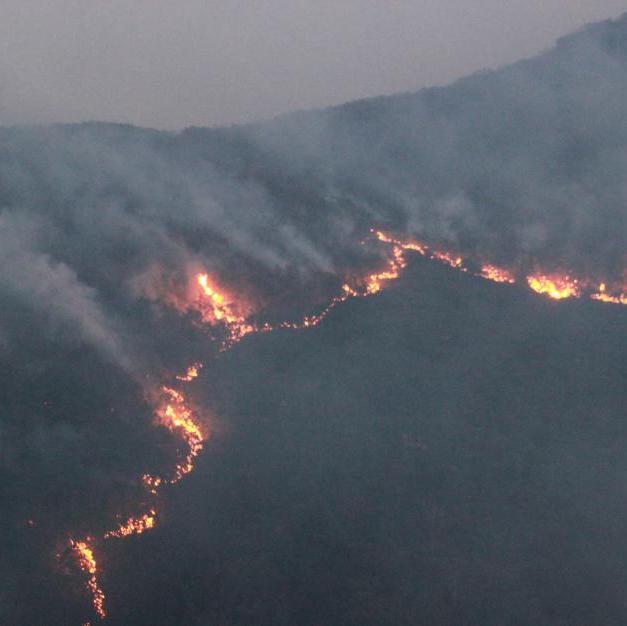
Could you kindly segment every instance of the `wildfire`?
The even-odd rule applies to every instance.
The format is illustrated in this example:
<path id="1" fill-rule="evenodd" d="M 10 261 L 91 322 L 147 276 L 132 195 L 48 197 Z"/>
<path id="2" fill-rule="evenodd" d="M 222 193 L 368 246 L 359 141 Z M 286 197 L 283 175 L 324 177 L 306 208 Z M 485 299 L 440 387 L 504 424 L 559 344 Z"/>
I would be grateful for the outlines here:
<path id="1" fill-rule="evenodd" d="M 585 296 L 591 299 L 607 303 L 627 305 L 627 287 L 608 286 L 602 282 L 596 291 L 590 281 L 568 275 L 538 273 L 526 277 L 527 285 L 535 292 L 557 300 L 569 298 L 579 298 Z M 432 250 L 424 243 L 413 241 L 404 241 L 382 231 L 371 230 L 375 237 L 381 242 L 392 246 L 390 262 L 391 267 L 402 269 L 407 265 L 403 255 L 407 251 L 413 251 L 427 258 L 444 264 L 459 271 L 468 272 L 466 260 L 460 255 L 448 251 Z M 513 284 L 517 283 L 516 274 L 512 270 L 484 263 L 479 273 L 472 273 L 476 276 L 496 283 Z M 377 293 L 382 287 L 374 275 L 368 294 Z M 379 275 L 388 279 L 397 278 L 393 271 Z"/>
<path id="2" fill-rule="evenodd" d="M 228 349 L 249 334 L 270 332 L 276 329 L 288 329 L 295 330 L 311 328 L 321 323 L 336 306 L 352 297 L 367 297 L 377 294 L 389 283 L 399 278 L 401 272 L 407 265 L 406 252 L 412 252 L 447 265 L 452 268 L 467 272 L 463 258 L 459 255 L 440 250 L 430 250 L 426 244 L 414 241 L 403 241 L 380 230 L 372 229 L 372 233 L 379 242 L 392 246 L 384 270 L 343 283 L 340 294 L 332 298 L 328 305 L 318 314 L 304 316 L 300 321 L 285 321 L 273 326 L 268 323 L 258 324 L 253 323 L 240 311 L 244 309 L 240 298 L 231 296 L 216 286 L 207 273 L 201 272 L 196 275 L 194 281 L 199 288 L 202 297 L 195 304 L 189 303 L 185 305 L 173 297 L 165 298 L 166 302 L 175 303 L 175 309 L 186 310 L 195 307 L 201 315 L 203 322 L 211 326 L 222 325 L 227 329 L 228 336 L 222 345 L 222 350 Z M 187 383 L 199 374 L 195 364 L 182 376 L 177 379 Z M 150 490 L 154 489 L 151 477 L 147 477 L 146 484 Z M 485 266 L 501 273 L 502 278 L 506 275 L 506 270 Z M 481 274 L 486 278 L 497 280 L 496 274 Z M 511 282 L 510 279 L 501 278 L 498 282 Z"/>
<path id="3" fill-rule="evenodd" d="M 145 514 L 138 518 L 131 517 L 125 524 L 119 526 L 118 530 L 109 531 L 104 534 L 104 538 L 106 539 L 115 537 L 118 538 L 134 535 L 139 535 L 148 530 L 153 529 L 155 525 L 156 511 L 155 509 L 151 509 L 149 513 Z"/>
<path id="4" fill-rule="evenodd" d="M 591 295 L 591 298 L 597 300 L 607 303 L 627 305 L 627 293 L 618 290 L 613 293 L 609 293 L 607 287 L 605 283 L 601 283 L 599 287 L 597 292 Z"/>
<path id="5" fill-rule="evenodd" d="M 182 382 L 190 382 L 198 377 L 199 373 L 199 370 L 203 367 L 202 363 L 196 363 L 187 368 L 185 375 L 180 375 L 176 376 L 176 379 Z"/>
<path id="6" fill-rule="evenodd" d="M 255 326 L 247 322 L 246 318 L 236 312 L 236 308 L 233 304 L 228 302 L 226 295 L 218 290 L 215 286 L 211 284 L 208 274 L 202 273 L 197 276 L 197 281 L 205 297 L 205 302 L 209 305 L 208 308 L 203 307 L 205 321 L 214 322 L 220 322 L 224 324 L 228 330 L 229 336 L 226 347 L 238 341 L 245 336 L 257 330 Z"/>
<path id="7" fill-rule="evenodd" d="M 463 266 L 463 260 L 461 256 L 455 255 L 448 252 L 436 250 L 432 252 L 431 257 L 449 266 L 454 269 L 458 269 L 462 271 L 467 271 Z"/>
<path id="8" fill-rule="evenodd" d="M 396 239 L 385 233 L 379 230 L 370 230 L 380 242 L 393 245 L 403 250 L 416 252 L 421 255 L 426 256 L 429 249 L 425 244 L 413 241 L 403 241 Z"/>
<path id="9" fill-rule="evenodd" d="M 278 329 L 304 329 L 316 326 L 324 320 L 335 307 L 351 298 L 377 295 L 389 282 L 397 280 L 408 263 L 406 252 L 413 252 L 449 267 L 496 283 L 513 284 L 517 282 L 516 273 L 512 270 L 485 263 L 479 265 L 480 271 L 474 273 L 475 259 L 470 259 L 471 263 L 456 253 L 432 249 L 426 244 L 410 240 L 404 241 L 378 230 L 371 230 L 376 239 L 390 248 L 386 263 L 381 271 L 349 280 L 342 285 L 340 293 L 331 299 L 325 308 L 317 315 L 308 315 L 295 322 L 285 321 L 273 326 L 268 323 L 254 324 L 239 299 L 229 296 L 212 282 L 207 273 L 198 273 L 185 289 L 186 299 L 178 290 L 166 296 L 165 301 L 183 313 L 193 310 L 200 314 L 203 322 L 212 326 L 221 325 L 227 330 L 227 339 L 223 342 L 222 349 L 227 349 L 249 334 L 269 332 Z M 163 485 L 176 483 L 193 470 L 195 458 L 201 453 L 207 438 L 196 415 L 182 390 L 164 384 L 154 411 L 156 424 L 166 428 L 185 444 L 186 452 L 182 461 L 176 464 L 172 477 L 168 479 L 145 473 L 140 479 L 150 494 L 156 497 Z M 526 277 L 527 284 L 535 292 L 556 299 L 586 296 L 603 302 L 627 305 L 627 286 L 620 288 L 602 283 L 595 290 L 588 281 L 566 275 L 537 273 Z M 88 575 L 87 585 L 95 612 L 102 620 L 107 616 L 104 606 L 105 596 L 98 583 L 98 570 L 93 550 L 93 540 L 89 538 L 82 541 L 71 540 L 70 545 L 81 571 Z M 145 514 L 130 518 L 102 535 L 102 539 L 122 538 L 143 533 L 154 528 L 157 521 L 157 508 L 152 506 Z M 188 367 L 185 373 L 174 377 L 180 383 L 189 383 L 198 377 L 203 363 L 194 363 Z M 158 283 L 151 284 L 146 296 L 155 299 L 161 294 Z"/>
<path id="10" fill-rule="evenodd" d="M 550 276 L 540 275 L 532 275 L 527 277 L 527 281 L 530 288 L 537 293 L 544 294 L 554 299 L 563 299 L 581 296 L 581 290 L 577 279 L 573 279 L 568 276 L 560 276 L 554 275 Z"/>
<path id="11" fill-rule="evenodd" d="M 71 540 L 70 545 L 76 557 L 80 570 L 89 575 L 86 586 L 90 593 L 92 598 L 92 604 L 96 613 L 101 619 L 105 618 L 107 614 L 104 605 L 105 597 L 104 593 L 99 586 L 97 576 L 98 570 L 92 547 L 88 542 L 89 538 L 83 541 Z"/>
<path id="12" fill-rule="evenodd" d="M 200 452 L 204 445 L 205 438 L 199 426 L 196 422 L 193 412 L 187 403 L 182 393 L 164 385 L 162 390 L 169 399 L 157 411 L 157 423 L 180 435 L 188 447 L 188 452 L 183 463 L 177 464 L 174 478 L 169 483 L 175 483 L 193 470 L 193 460 Z"/>
<path id="13" fill-rule="evenodd" d="M 163 399 L 155 411 L 155 421 L 181 438 L 187 446 L 187 452 L 183 462 L 176 465 L 173 478 L 166 482 L 170 484 L 176 483 L 193 470 L 193 461 L 202 449 L 206 438 L 202 431 L 195 415 L 182 391 L 164 385 L 161 389 Z M 70 540 L 70 548 L 75 556 L 79 569 L 88 575 L 86 586 L 91 595 L 94 609 L 100 619 L 104 619 L 107 614 L 104 607 L 105 596 L 98 582 L 98 569 L 93 548 L 93 540 L 91 537 L 82 541 Z M 130 517 L 126 522 L 119 524 L 117 528 L 103 533 L 102 539 L 124 538 L 133 535 L 140 535 L 154 528 L 157 520 L 157 510 L 153 506 L 148 512 L 136 517 Z M 161 477 L 144 474 L 141 479 L 151 495 L 157 495 L 159 488 L 165 483 Z M 175 376 L 176 381 L 189 382 L 197 377 L 202 366 L 200 362 L 189 367 L 184 375 Z"/>
<path id="14" fill-rule="evenodd" d="M 497 267 L 489 264 L 482 265 L 480 276 L 485 279 L 499 283 L 515 284 L 516 280 L 513 274 L 509 270 Z"/>
<path id="15" fill-rule="evenodd" d="M 404 252 L 409 251 L 415 252 L 421 255 L 445 264 L 452 268 L 466 272 L 464 265 L 464 259 L 459 255 L 447 251 L 439 250 L 432 250 L 424 243 L 413 241 L 405 241 L 395 238 L 390 235 L 378 230 L 372 230 L 372 232 L 379 241 L 393 246 L 392 253 L 395 258 L 402 257 Z M 406 266 L 406 262 L 403 257 L 401 269 Z"/>
<path id="16" fill-rule="evenodd" d="M 372 229 L 371 233 L 380 242 L 391 246 L 385 269 L 343 284 L 341 293 L 333 298 L 326 307 L 318 315 L 308 315 L 295 322 L 282 322 L 275 326 L 269 324 L 253 325 L 246 317 L 236 314 L 228 304 L 225 296 L 209 283 L 208 273 L 199 273 L 196 278 L 211 306 L 211 314 L 202 317 L 209 323 L 223 322 L 229 330 L 229 340 L 224 344 L 223 349 L 229 348 L 248 334 L 262 332 L 269 332 L 278 328 L 297 330 L 314 327 L 324 320 L 337 305 L 353 297 L 365 297 L 377 294 L 390 282 L 398 279 L 402 271 L 407 265 L 406 252 L 414 252 L 430 260 L 444 264 L 452 269 L 469 273 L 467 262 L 461 255 L 446 250 L 432 249 L 425 243 L 412 240 L 403 240 L 383 231 Z M 528 276 L 527 283 L 532 290 L 555 299 L 582 297 L 584 281 L 568 276 L 536 274 Z M 475 276 L 498 283 L 513 284 L 517 283 L 516 274 L 511 270 L 484 262 L 479 272 L 472 272 Z M 602 284 L 598 293 L 585 292 L 593 299 L 609 303 L 627 304 L 627 293 L 608 293 Z M 179 380 L 189 380 L 186 376 Z"/>
<path id="17" fill-rule="evenodd" d="M 330 303 L 317 315 L 305 316 L 300 322 L 282 322 L 276 328 L 296 330 L 310 328 L 316 326 L 322 322 L 336 306 L 351 298 L 358 297 L 367 297 L 376 294 L 381 291 L 387 282 L 395 280 L 400 276 L 400 271 L 408 265 L 404 255 L 404 249 L 399 245 L 393 244 L 392 254 L 387 263 L 387 269 L 381 272 L 368 275 L 363 279 L 355 281 L 355 287 L 348 283 L 342 285 L 340 294 L 331 299 Z M 268 324 L 264 324 L 259 330 L 265 332 L 273 330 Z M 377 232 L 377 236 L 384 237 L 383 233 Z"/>
<path id="18" fill-rule="evenodd" d="M 147 488 L 153 495 L 157 495 L 158 489 L 161 485 L 163 481 L 160 477 L 153 476 L 149 474 L 144 474 L 142 477 L 142 481 Z"/>

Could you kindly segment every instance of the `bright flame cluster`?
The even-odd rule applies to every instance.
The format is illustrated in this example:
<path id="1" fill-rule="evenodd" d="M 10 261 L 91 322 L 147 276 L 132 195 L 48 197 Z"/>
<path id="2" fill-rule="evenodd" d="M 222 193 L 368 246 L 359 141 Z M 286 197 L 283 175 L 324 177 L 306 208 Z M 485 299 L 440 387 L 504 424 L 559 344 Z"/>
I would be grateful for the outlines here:
<path id="1" fill-rule="evenodd" d="M 615 285 L 610 288 L 603 282 L 597 285 L 592 281 L 581 278 L 575 278 L 568 274 L 545 274 L 541 272 L 526 276 L 527 285 L 535 292 L 557 300 L 569 298 L 580 298 L 586 295 L 592 299 L 608 303 L 627 305 L 627 285 Z M 381 231 L 372 230 L 378 240 L 392 246 L 392 258 L 397 259 L 402 258 L 402 253 L 408 251 L 414 251 L 425 257 L 445 264 L 454 269 L 465 272 L 470 272 L 462 256 L 450 252 L 439 250 L 432 250 L 425 244 L 412 241 L 403 241 Z M 517 282 L 516 274 L 511 270 L 490 264 L 482 264 L 480 272 L 473 274 L 492 282 L 513 284 Z M 403 261 L 399 265 L 400 269 L 407 264 Z"/>
<path id="2" fill-rule="evenodd" d="M 607 303 L 627 305 L 627 292 L 615 292 L 614 294 L 608 293 L 607 287 L 605 283 L 601 283 L 598 288 L 597 292 L 591 295 L 591 298 L 597 300 Z"/>
<path id="3" fill-rule="evenodd" d="M 91 546 L 88 539 L 79 541 L 73 540 L 70 541 L 70 546 L 76 557 L 80 569 L 88 575 L 88 579 L 86 585 L 92 597 L 92 603 L 95 611 L 99 618 L 104 619 L 107 614 L 104 607 L 105 595 L 99 585 L 97 576 L 98 572 L 97 563 Z"/>
<path id="4" fill-rule="evenodd" d="M 432 258 L 441 262 L 445 264 L 454 269 L 458 269 L 462 271 L 468 271 L 463 265 L 463 260 L 461 256 L 455 255 L 448 252 L 436 250 L 432 252 Z"/>
<path id="5" fill-rule="evenodd" d="M 242 339 L 243 337 L 256 331 L 256 327 L 248 322 L 245 317 L 238 313 L 235 306 L 230 302 L 225 294 L 218 290 L 218 288 L 210 282 L 209 274 L 202 273 L 197 276 L 197 282 L 200 287 L 205 298 L 203 303 L 207 305 L 201 307 L 203 315 L 203 321 L 211 323 L 222 323 L 228 329 L 228 337 L 225 344 L 225 348 Z"/>
<path id="6" fill-rule="evenodd" d="M 161 400 L 155 412 L 155 422 L 166 428 L 184 442 L 187 450 L 183 461 L 176 464 L 173 475 L 169 480 L 147 474 L 142 475 L 142 481 L 150 495 L 157 496 L 159 488 L 166 484 L 175 484 L 194 469 L 193 461 L 202 449 L 206 438 L 194 413 L 183 392 L 164 385 L 161 390 Z M 88 575 L 86 586 L 91 595 L 93 608 L 100 620 L 106 618 L 105 595 L 98 583 L 98 569 L 93 547 L 94 541 L 90 538 L 80 540 L 70 539 L 70 547 L 76 559 L 79 569 Z M 134 535 L 140 535 L 154 528 L 157 520 L 157 511 L 155 507 L 151 507 L 146 514 L 131 517 L 116 528 L 105 532 L 101 539 L 125 538 Z M 184 375 L 174 377 L 181 382 L 190 382 L 197 377 L 202 364 L 196 363 L 189 367 Z"/>
<path id="7" fill-rule="evenodd" d="M 196 421 L 194 414 L 182 393 L 165 385 L 162 390 L 169 400 L 157 410 L 157 423 L 180 436 L 187 445 L 188 451 L 183 463 L 177 464 L 175 475 L 169 482 L 174 483 L 180 480 L 194 469 L 193 461 L 203 448 L 205 439 L 199 425 Z"/>
<path id="8" fill-rule="evenodd" d="M 515 276 L 508 270 L 489 264 L 483 264 L 480 275 L 484 279 L 499 283 L 515 284 L 516 280 Z"/>
<path id="9" fill-rule="evenodd" d="M 104 535 L 105 539 L 116 537 L 116 538 L 120 538 L 132 535 L 139 535 L 146 531 L 154 528 L 156 521 L 156 511 L 153 507 L 149 512 L 137 518 L 133 517 L 129 518 L 126 523 L 120 525 L 117 530 L 108 531 Z"/>
<path id="10" fill-rule="evenodd" d="M 572 279 L 568 276 L 560 276 L 532 275 L 527 277 L 527 281 L 530 288 L 537 293 L 546 295 L 557 300 L 581 296 L 581 291 L 577 279 Z"/>
<path id="11" fill-rule="evenodd" d="M 184 375 L 177 375 L 176 379 L 182 382 L 190 382 L 198 377 L 199 373 L 199 370 L 203 367 L 203 363 L 195 363 L 189 367 Z"/>
<path id="12" fill-rule="evenodd" d="M 465 259 L 459 254 L 440 249 L 431 249 L 427 244 L 411 240 L 402 240 L 380 230 L 370 230 L 377 240 L 390 246 L 391 250 L 384 270 L 342 284 L 341 293 L 333 298 L 319 314 L 306 316 L 299 321 L 286 321 L 273 326 L 269 324 L 255 325 L 246 318 L 234 312 L 238 307 L 237 303 L 230 300 L 211 283 L 207 273 L 199 273 L 195 279 L 202 289 L 206 301 L 201 306 L 202 311 L 210 311 L 210 315 L 204 314 L 203 319 L 211 325 L 223 324 L 229 333 L 223 349 L 230 347 L 249 334 L 274 330 L 278 328 L 296 330 L 314 327 L 324 320 L 337 305 L 353 297 L 365 297 L 377 294 L 390 282 L 396 280 L 407 265 L 406 252 L 413 252 L 454 269 L 497 283 L 514 284 L 518 281 L 514 271 L 488 263 L 481 264 L 478 272 L 471 272 Z M 627 292 L 616 287 L 610 292 L 603 283 L 595 290 L 585 281 L 565 275 L 537 273 L 526 277 L 527 284 L 534 291 L 554 299 L 581 297 L 585 291 L 593 299 L 609 303 L 627 304 Z"/>

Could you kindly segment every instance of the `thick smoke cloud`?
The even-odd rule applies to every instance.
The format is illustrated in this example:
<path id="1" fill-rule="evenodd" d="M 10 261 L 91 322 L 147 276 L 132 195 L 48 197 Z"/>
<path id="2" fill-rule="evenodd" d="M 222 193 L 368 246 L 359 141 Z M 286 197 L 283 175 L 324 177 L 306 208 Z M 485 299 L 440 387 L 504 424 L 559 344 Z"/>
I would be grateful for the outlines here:
<path id="1" fill-rule="evenodd" d="M 510 262 L 529 256 L 559 266 L 597 272 L 623 272 L 626 242 L 624 171 L 626 160 L 625 92 L 627 85 L 625 19 L 618 22 L 601 24 L 562 40 L 550 54 L 499 71 L 475 75 L 448 88 L 427 90 L 419 94 L 361 102 L 315 115 L 298 116 L 254 129 L 255 138 L 285 169 L 297 179 L 309 179 L 309 188 L 317 187 L 341 205 L 358 205 L 360 212 L 436 241 L 446 240 Z"/>
<path id="2" fill-rule="evenodd" d="M 129 279 L 157 259 L 169 266 L 201 260 L 224 270 L 231 255 L 274 271 L 335 272 L 363 256 L 358 243 L 372 225 L 381 224 L 511 263 L 536 258 L 546 264 L 601 274 L 621 274 L 627 234 L 624 215 L 625 191 L 621 174 L 625 167 L 627 62 L 624 20 L 600 24 L 562 41 L 547 55 L 495 72 L 476 75 L 447 88 L 427 90 L 418 94 L 364 101 L 329 110 L 288 116 L 263 125 L 217 130 L 191 129 L 179 134 L 158 133 L 121 126 L 91 125 L 42 129 L 5 129 L 2 133 L 2 205 L 5 211 L 25 210 L 50 224 L 41 252 L 74 269 L 79 279 L 92 286 Z"/>
<path id="3" fill-rule="evenodd" d="M 204 268 L 244 293 L 261 315 L 303 315 L 334 294 L 345 273 L 358 273 L 382 260 L 376 247 L 360 244 L 371 226 L 380 226 L 523 268 L 534 264 L 619 279 L 624 271 L 627 240 L 625 169 L 627 162 L 627 17 L 594 26 L 562 41 L 548 54 L 498 71 L 478 74 L 448 87 L 278 118 L 268 124 L 168 133 L 107 124 L 0 129 L 0 501 L 3 511 L 0 547 L 0 622 L 17 624 L 80 622 L 88 605 L 62 554 L 69 533 L 97 532 L 114 511 L 136 512 L 137 477 L 169 460 L 168 438 L 152 429 L 145 391 L 179 368 L 218 352 L 207 336 L 160 302 L 163 285 L 184 285 L 190 269 Z M 366 605 L 377 623 L 463 623 L 504 623 L 502 607 L 487 618 L 477 598 L 498 599 L 498 572 L 507 570 L 505 587 L 520 611 L 530 605 L 530 623 L 555 624 L 540 603 L 556 600 L 535 592 L 525 575 L 523 527 L 508 544 L 508 513 L 493 512 L 476 480 L 491 486 L 505 512 L 512 504 L 511 483 L 528 499 L 551 471 L 568 483 L 568 513 L 551 520 L 539 519 L 560 490 L 552 483 L 531 509 L 555 576 L 565 562 L 549 540 L 553 532 L 571 546 L 578 541 L 562 530 L 581 513 L 573 478 L 578 450 L 595 477 L 584 485 L 594 495 L 598 483 L 613 485 L 603 504 L 622 514 L 611 472 L 595 468 L 595 460 L 612 439 L 622 404 L 624 318 L 577 302 L 565 317 L 515 290 L 510 300 L 484 286 L 481 292 L 440 270 L 422 268 L 404 284 L 412 300 L 392 292 L 384 308 L 360 299 L 311 338 L 282 334 L 252 338 L 205 370 L 193 393 L 223 420 L 234 444 L 216 442 L 201 478 L 193 476 L 170 512 L 173 521 L 187 505 L 195 514 L 181 552 L 220 555 L 205 579 L 203 561 L 179 561 L 173 527 L 113 555 L 108 590 L 129 602 L 115 607 L 121 623 L 148 623 L 247 624 L 264 615 L 267 623 L 315 623 L 315 610 L 305 602 L 307 580 L 329 581 L 339 604 L 328 603 L 325 623 L 364 624 Z M 502 444 L 510 438 L 524 448 L 527 436 L 540 437 L 531 468 L 519 456 L 498 462 Z M 490 533 L 473 536 L 469 528 L 486 524 L 517 557 L 510 571 L 507 558 L 482 552 Z M 168 596 L 166 573 L 151 596 L 150 581 L 137 574 L 133 554 L 153 572 L 171 573 L 178 590 Z M 417 569 L 432 581 L 433 604 L 406 586 Z M 310 535 L 324 556 L 306 551 L 300 583 L 292 583 L 282 567 L 295 572 Z M 431 553 L 412 542 L 418 565 L 402 552 L 415 523 Z M 394 488 L 420 512 L 399 511 L 398 524 L 384 513 L 398 501 Z M 608 579 L 607 548 L 589 557 L 600 579 Z M 207 601 L 207 584 L 225 579 L 224 604 Z M 137 576 L 147 604 L 131 602 L 126 582 Z M 558 452 L 571 459 L 565 466 L 552 459 L 553 443 L 574 427 Z M 447 544 L 446 524 L 459 543 L 477 542 L 467 553 Z M 330 559 L 344 572 L 331 580 L 321 575 Z M 380 604 L 401 584 L 394 610 Z M 241 534 L 228 536 L 229 514 L 241 524 Z M 269 555 L 265 561 L 253 544 L 260 535 Z M 555 609 L 565 623 L 579 624 L 571 612 Z M 617 473 L 623 470 L 622 452 L 610 455 Z M 477 460 L 487 437 L 491 462 Z M 328 510 L 313 519 L 310 499 Z M 315 416 L 322 416 L 329 433 L 316 430 Z M 459 571 L 473 582 L 463 594 Z M 463 508 L 467 492 L 481 503 Z M 315 596 L 329 603 L 323 582 Z M 473 575 L 472 560 L 481 561 L 482 573 Z M 586 623 L 603 623 L 592 609 Z M 194 501 L 193 488 L 200 488 L 206 499 Z M 185 604 L 182 587 L 197 604 Z M 223 537 L 222 547 L 203 537 Z M 486 478 L 503 472 L 505 483 Z"/>
<path id="4" fill-rule="evenodd" d="M 2 266 L 0 277 L 0 288 L 7 297 L 15 297 L 28 304 L 30 308 L 47 312 L 51 324 L 63 324 L 87 343 L 94 346 L 116 365 L 130 373 L 132 369 L 132 362 L 114 329 L 95 299 L 95 291 L 78 281 L 76 273 L 64 263 L 56 263 L 47 256 L 36 251 L 38 235 L 34 232 L 33 223 L 23 223 L 23 215 L 4 215 L 0 216 L 0 262 Z"/>

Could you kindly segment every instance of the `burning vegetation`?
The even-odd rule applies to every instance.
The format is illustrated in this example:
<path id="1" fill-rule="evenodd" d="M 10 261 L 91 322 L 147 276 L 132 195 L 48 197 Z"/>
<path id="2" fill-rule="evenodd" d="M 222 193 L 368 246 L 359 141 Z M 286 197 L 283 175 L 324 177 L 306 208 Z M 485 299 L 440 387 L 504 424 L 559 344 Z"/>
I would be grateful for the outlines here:
<path id="1" fill-rule="evenodd" d="M 167 479 L 162 477 L 145 474 L 140 478 L 150 496 L 158 496 L 160 488 L 167 484 L 175 484 L 194 469 L 194 460 L 202 449 L 207 438 L 197 415 L 192 409 L 182 390 L 178 390 L 168 386 L 162 386 L 159 395 L 161 399 L 155 411 L 155 423 L 167 429 L 186 445 L 183 460 L 177 463 L 171 477 Z M 86 586 L 91 596 L 93 608 L 98 618 L 103 619 L 108 615 L 105 606 L 105 595 L 98 582 L 98 567 L 94 552 L 95 540 L 91 537 L 82 540 L 70 539 L 70 547 L 80 570 L 88 575 Z M 155 528 L 158 519 L 156 503 L 147 512 L 138 516 L 132 516 L 118 524 L 117 528 L 105 532 L 100 536 L 100 540 L 120 539 L 135 535 L 140 535 Z M 197 377 L 202 364 L 196 363 L 189 367 L 184 375 L 176 376 L 176 380 L 185 383 L 192 381 Z"/>
<path id="2" fill-rule="evenodd" d="M 92 597 L 92 604 L 95 612 L 99 618 L 103 619 L 108 615 L 104 607 L 105 597 L 104 593 L 99 586 L 98 579 L 98 568 L 91 544 L 91 537 L 84 540 L 70 540 L 70 546 L 74 554 L 79 568 L 83 572 L 88 576 L 86 586 Z"/>
<path id="3" fill-rule="evenodd" d="M 342 284 L 341 290 L 319 314 L 305 316 L 299 321 L 284 321 L 274 325 L 253 323 L 245 312 L 251 310 L 245 301 L 220 288 L 205 272 L 197 273 L 187 287 L 188 301 L 178 293 L 167 294 L 162 300 L 182 312 L 195 311 L 206 326 L 212 329 L 220 328 L 226 338 L 222 340 L 221 349 L 226 350 L 250 334 L 270 332 L 276 329 L 298 330 L 314 327 L 321 323 L 337 305 L 351 298 L 374 296 L 399 277 L 408 264 L 407 253 L 415 253 L 426 259 L 492 282 L 513 285 L 520 281 L 514 270 L 468 259 L 454 252 L 430 248 L 426 243 L 400 239 L 379 230 L 371 230 L 375 240 L 389 247 L 386 264 L 381 271 L 348 280 Z M 177 483 L 194 470 L 195 459 L 203 449 L 208 436 L 200 418 L 187 398 L 181 386 L 197 379 L 203 366 L 198 362 L 190 365 L 184 373 L 173 377 L 179 388 L 164 384 L 156 395 L 158 399 L 154 410 L 155 424 L 170 431 L 184 446 L 183 458 L 175 466 L 169 477 L 144 474 L 140 479 L 150 497 L 155 498 L 164 486 Z M 627 304 L 626 288 L 601 282 L 595 288 L 592 282 L 569 274 L 544 273 L 540 271 L 523 277 L 531 291 L 556 300 L 585 297 L 611 304 Z M 101 619 L 106 618 L 105 595 L 99 585 L 97 560 L 94 555 L 95 539 L 89 537 L 81 540 L 71 539 L 70 547 L 80 570 L 88 576 L 86 586 L 91 596 L 94 613 Z M 155 528 L 158 518 L 157 507 L 154 503 L 146 512 L 136 517 L 131 517 L 101 535 L 100 540 L 119 539 L 142 534 Z"/>

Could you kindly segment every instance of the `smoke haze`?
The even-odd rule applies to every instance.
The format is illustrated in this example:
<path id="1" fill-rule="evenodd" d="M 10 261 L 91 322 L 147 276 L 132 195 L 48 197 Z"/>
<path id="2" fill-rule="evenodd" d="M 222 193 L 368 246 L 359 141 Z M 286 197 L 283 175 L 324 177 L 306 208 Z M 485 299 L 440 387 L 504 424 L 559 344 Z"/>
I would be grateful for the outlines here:
<path id="1" fill-rule="evenodd" d="M 66 551 L 68 537 L 101 533 L 115 514 L 133 514 L 143 493 L 136 477 L 157 472 L 177 457 L 166 434 L 151 427 L 150 390 L 197 360 L 207 364 L 190 386 L 191 400 L 210 414 L 215 432 L 195 472 L 163 498 L 162 520 L 155 531 L 111 545 L 102 557 L 112 625 L 230 624 L 532 624 L 539 626 L 625 623 L 625 471 L 626 321 L 624 307 L 585 301 L 549 302 L 518 286 L 493 285 L 415 257 L 400 281 L 376 298 L 348 300 L 308 333 L 284 330 L 250 337 L 223 354 L 186 300 L 189 277 L 202 270 L 239 295 L 258 320 L 299 319 L 329 303 L 346 279 L 382 267 L 388 250 L 367 238 L 375 226 L 522 272 L 537 268 L 617 282 L 624 281 L 627 264 L 627 15 L 578 30 L 541 55 L 495 71 L 482 71 L 445 87 L 358 101 L 324 110 L 289 114 L 265 123 L 173 132 L 102 123 L 0 128 L 0 551 L 0 623 L 81 625 L 92 608 Z"/>

